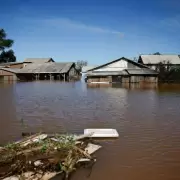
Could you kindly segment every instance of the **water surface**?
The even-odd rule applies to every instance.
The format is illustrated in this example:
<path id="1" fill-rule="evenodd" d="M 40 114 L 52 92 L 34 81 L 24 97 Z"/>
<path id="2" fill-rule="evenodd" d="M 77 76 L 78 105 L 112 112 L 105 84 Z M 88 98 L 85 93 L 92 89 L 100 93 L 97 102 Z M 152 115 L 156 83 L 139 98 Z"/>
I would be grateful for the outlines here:
<path id="1" fill-rule="evenodd" d="M 112 87 L 107 86 L 93 86 L 87 87 L 87 85 L 79 82 L 75 83 L 66 83 L 43 81 L 45 82 L 33 82 L 9 84 L 0 84 L 0 118 L 1 122 L 0 131 L 0 143 L 3 144 L 21 138 L 21 132 L 36 132 L 43 131 L 47 132 L 72 133 L 83 133 L 84 128 L 114 128 L 118 130 L 120 136 L 119 139 L 112 141 L 104 141 L 100 143 L 104 146 L 97 154 L 98 160 L 94 167 L 91 175 L 89 179 L 94 180 L 100 179 L 107 180 L 111 179 L 134 180 L 179 180 L 180 178 L 180 90 L 180 85 L 162 85 L 158 87 L 139 87 L 138 85 L 129 87 L 120 87 L 116 85 Z M 81 180 L 85 179 L 89 172 L 78 171 L 72 179 Z"/>

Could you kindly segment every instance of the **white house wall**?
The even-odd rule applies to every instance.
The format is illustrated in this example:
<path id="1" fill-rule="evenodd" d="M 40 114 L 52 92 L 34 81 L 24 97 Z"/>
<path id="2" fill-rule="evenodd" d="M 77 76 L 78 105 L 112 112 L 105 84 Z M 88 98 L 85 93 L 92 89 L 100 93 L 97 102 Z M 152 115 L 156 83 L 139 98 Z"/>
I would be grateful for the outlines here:
<path id="1" fill-rule="evenodd" d="M 96 71 L 121 71 L 125 69 L 127 69 L 128 63 L 127 61 L 123 60 L 116 62 L 108 65 L 99 69 L 95 70 L 94 69 L 94 73 Z"/>
<path id="2" fill-rule="evenodd" d="M 132 69 L 136 68 L 134 69 L 139 69 L 139 67 L 125 60 L 120 60 L 120 61 L 113 63 L 99 69 L 94 70 L 94 72 L 103 71 L 112 71 L 110 72 L 115 71 L 123 71 L 124 69 L 128 69 L 128 68 Z"/>

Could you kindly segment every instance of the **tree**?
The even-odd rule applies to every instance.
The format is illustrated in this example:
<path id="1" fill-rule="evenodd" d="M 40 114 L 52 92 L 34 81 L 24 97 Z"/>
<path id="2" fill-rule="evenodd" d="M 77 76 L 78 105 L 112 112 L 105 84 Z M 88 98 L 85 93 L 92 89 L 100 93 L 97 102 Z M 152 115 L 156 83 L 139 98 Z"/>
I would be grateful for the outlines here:
<path id="1" fill-rule="evenodd" d="M 78 60 L 76 64 L 76 68 L 81 71 L 83 69 L 81 68 L 88 65 L 88 62 L 84 60 Z"/>
<path id="2" fill-rule="evenodd" d="M 9 62 L 16 62 L 16 58 L 14 54 L 13 50 L 8 50 L 10 51 L 2 51 L 2 53 L 0 55 L 0 62 L 4 63 Z"/>
<path id="3" fill-rule="evenodd" d="M 7 62 L 15 62 L 16 60 L 16 58 L 13 51 L 12 50 L 6 51 L 4 50 L 11 47 L 12 47 L 12 46 L 14 42 L 13 40 L 9 39 L 6 38 L 7 35 L 5 31 L 3 30 L 5 29 L 0 29 L 0 63 Z"/>
<path id="4" fill-rule="evenodd" d="M 158 52 L 154 53 L 152 54 L 154 55 L 162 55 Z"/>
<path id="5" fill-rule="evenodd" d="M 159 81 L 165 82 L 168 81 L 178 81 L 179 83 L 180 79 L 180 67 L 175 65 L 173 65 L 169 62 L 171 61 L 165 61 L 158 63 L 158 65 L 156 67 L 156 71 L 160 74 L 158 75 Z"/>

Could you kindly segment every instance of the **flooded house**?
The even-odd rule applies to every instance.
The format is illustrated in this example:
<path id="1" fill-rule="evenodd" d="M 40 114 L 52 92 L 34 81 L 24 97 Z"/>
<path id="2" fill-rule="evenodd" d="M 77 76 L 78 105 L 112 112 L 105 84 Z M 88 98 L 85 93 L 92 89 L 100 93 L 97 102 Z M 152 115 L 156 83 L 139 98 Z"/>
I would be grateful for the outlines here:
<path id="1" fill-rule="evenodd" d="M 108 63 L 104 64 L 89 70 L 87 73 L 87 82 L 90 83 L 140 83 L 144 82 L 151 83 L 157 83 L 158 81 L 158 73 L 144 65 L 138 63 L 124 57 L 117 59 Z"/>
<path id="2" fill-rule="evenodd" d="M 41 63 L 43 64 L 35 63 L 29 64 L 24 67 L 17 72 L 17 77 L 21 80 L 58 80 L 67 81 L 75 79 L 78 75 L 78 72 L 75 67 L 75 63 L 71 62 L 50 62 L 48 63 Z"/>
<path id="3" fill-rule="evenodd" d="M 31 80 L 57 80 L 66 81 L 75 80 L 79 78 L 79 73 L 76 69 L 75 64 L 74 62 L 56 62 L 51 58 L 28 58 L 23 61 L 24 62 L 10 63 L 0 64 L 0 81 L 9 81 L 24 80 L 22 81 Z"/>
<path id="4" fill-rule="evenodd" d="M 145 65 L 154 70 L 156 70 L 160 63 L 164 64 L 166 66 L 176 66 L 180 67 L 180 56 L 178 55 L 140 55 L 138 59 L 138 63 Z"/>
<path id="5" fill-rule="evenodd" d="M 86 75 L 89 70 L 94 68 L 98 66 L 96 66 L 90 65 L 92 66 L 86 65 L 88 66 L 83 66 L 81 72 L 81 80 L 84 81 L 86 81 L 84 80 L 88 77 Z"/>
<path id="6" fill-rule="evenodd" d="M 13 68 L 18 69 L 19 69 L 24 67 L 24 63 L 22 62 L 9 62 L 7 63 L 0 63 L 0 68 L 10 68 L 15 69 Z"/>
<path id="7" fill-rule="evenodd" d="M 17 68 L 12 69 L 14 68 L 8 68 L 0 67 L 0 82 L 8 81 L 7 82 L 13 81 L 17 81 L 18 79 L 16 75 L 16 74 L 18 70 Z"/>
<path id="8" fill-rule="evenodd" d="M 26 58 L 23 62 L 24 66 L 26 66 L 33 63 L 40 64 L 48 63 L 52 62 L 56 62 L 51 58 Z"/>

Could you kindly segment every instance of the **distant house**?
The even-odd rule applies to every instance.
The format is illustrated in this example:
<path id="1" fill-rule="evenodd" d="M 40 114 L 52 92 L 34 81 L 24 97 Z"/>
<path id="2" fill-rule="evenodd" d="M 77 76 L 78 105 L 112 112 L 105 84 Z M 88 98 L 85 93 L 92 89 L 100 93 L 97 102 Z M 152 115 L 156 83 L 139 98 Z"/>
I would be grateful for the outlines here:
<path id="1" fill-rule="evenodd" d="M 59 80 L 68 81 L 77 77 L 78 75 L 78 73 L 75 67 L 75 63 L 71 62 L 66 62 L 62 63 L 60 62 L 56 63 L 54 62 L 50 62 L 48 63 L 44 63 L 38 64 L 40 63 L 34 63 L 30 64 L 23 68 L 18 71 L 17 74 L 18 78 L 22 80 Z"/>
<path id="2" fill-rule="evenodd" d="M 86 78 L 86 75 L 88 71 L 98 66 L 91 66 L 87 65 L 89 66 L 83 66 L 82 69 L 81 73 L 82 79 L 83 80 L 87 79 Z"/>
<path id="3" fill-rule="evenodd" d="M 0 69 L 0 82 L 4 82 L 5 81 L 9 82 L 18 80 L 16 74 L 18 70 L 17 68 L 12 68 L 14 69 L 10 68 L 6 68 L 2 67 Z"/>
<path id="4" fill-rule="evenodd" d="M 29 64 L 33 63 L 40 64 L 45 63 L 56 62 L 51 58 L 26 58 L 23 63 L 24 63 L 24 67 Z"/>
<path id="5" fill-rule="evenodd" d="M 179 66 L 180 66 L 180 59 L 179 55 L 141 55 L 140 57 L 139 55 L 138 62 L 139 63 L 140 63 L 147 66 L 152 69 L 155 70 L 156 70 L 156 69 L 159 64 L 159 63 L 163 63 L 164 65 Z"/>
<path id="6" fill-rule="evenodd" d="M 148 68 L 148 67 L 141 64 L 135 62 L 126 58 L 122 57 L 123 58 L 118 59 L 102 65 L 89 70 L 88 72 L 87 70 L 87 82 L 90 83 L 112 83 L 116 82 L 121 83 L 134 83 L 147 82 L 151 82 L 156 83 L 158 80 L 157 76 L 158 74 L 157 72 Z"/>
<path id="7" fill-rule="evenodd" d="M 24 63 L 22 62 L 10 62 L 6 63 L 0 63 L 0 68 L 15 68 L 19 69 L 24 67 Z"/>
<path id="8" fill-rule="evenodd" d="M 24 63 L 41 63 L 39 64 L 44 63 L 53 62 L 55 61 L 51 58 L 28 58 L 24 60 Z"/>

